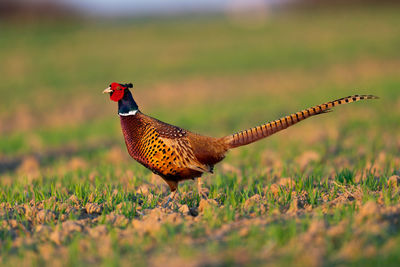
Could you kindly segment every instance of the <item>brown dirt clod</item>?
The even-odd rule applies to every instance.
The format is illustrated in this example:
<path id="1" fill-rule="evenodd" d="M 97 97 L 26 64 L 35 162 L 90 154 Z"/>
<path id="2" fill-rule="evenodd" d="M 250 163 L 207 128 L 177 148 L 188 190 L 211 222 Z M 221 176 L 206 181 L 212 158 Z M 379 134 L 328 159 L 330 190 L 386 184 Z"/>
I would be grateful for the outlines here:
<path id="1" fill-rule="evenodd" d="M 393 188 L 398 188 L 400 181 L 400 176 L 396 175 L 394 175 L 390 177 L 389 178 L 387 182 L 388 186 L 391 186 Z"/>
<path id="2" fill-rule="evenodd" d="M 36 216 L 36 221 L 39 223 L 48 223 L 54 221 L 56 216 L 55 216 L 54 212 L 53 212 L 49 210 L 42 210 L 38 212 Z"/>
<path id="3" fill-rule="evenodd" d="M 203 212 L 206 209 L 211 207 L 215 207 L 217 206 L 217 202 L 215 200 L 211 199 L 201 199 L 201 201 L 200 201 L 198 210 L 199 212 Z"/>
<path id="4" fill-rule="evenodd" d="M 101 214 L 102 210 L 102 208 L 99 204 L 95 203 L 88 203 L 85 205 L 85 209 L 88 214 Z"/>

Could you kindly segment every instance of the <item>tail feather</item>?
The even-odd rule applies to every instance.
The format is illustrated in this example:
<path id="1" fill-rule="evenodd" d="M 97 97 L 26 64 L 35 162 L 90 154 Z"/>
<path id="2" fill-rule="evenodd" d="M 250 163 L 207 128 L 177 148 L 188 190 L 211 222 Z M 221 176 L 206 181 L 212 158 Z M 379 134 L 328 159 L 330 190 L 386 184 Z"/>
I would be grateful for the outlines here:
<path id="1" fill-rule="evenodd" d="M 281 118 L 256 127 L 251 128 L 228 136 L 221 138 L 224 142 L 229 148 L 233 148 L 246 145 L 254 142 L 269 136 L 277 132 L 287 128 L 295 124 L 312 116 L 321 114 L 331 112 L 333 107 L 343 104 L 355 102 L 368 99 L 376 99 L 379 97 L 372 95 L 355 95 L 342 98 L 309 108 L 293 114 Z"/>

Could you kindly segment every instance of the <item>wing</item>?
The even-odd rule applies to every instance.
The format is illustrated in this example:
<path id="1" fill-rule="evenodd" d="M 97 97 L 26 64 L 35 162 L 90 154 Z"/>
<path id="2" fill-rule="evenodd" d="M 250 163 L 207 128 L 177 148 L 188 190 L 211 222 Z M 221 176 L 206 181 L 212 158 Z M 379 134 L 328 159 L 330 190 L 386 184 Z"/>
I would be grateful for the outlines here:
<path id="1" fill-rule="evenodd" d="M 166 152 L 170 154 L 172 158 L 172 162 L 171 165 L 175 168 L 180 170 L 189 169 L 200 172 L 210 172 L 211 170 L 210 166 L 208 166 L 199 162 L 195 155 L 188 139 L 185 137 L 175 139 L 171 139 L 162 137 L 160 139 L 166 146 L 168 148 Z M 168 149 L 172 149 L 169 152 Z"/>
<path id="2" fill-rule="evenodd" d="M 178 175 L 182 177 L 186 177 L 195 176 L 204 172 L 211 172 L 211 166 L 201 163 L 196 157 L 191 144 L 189 141 L 187 131 L 178 127 L 168 124 L 162 122 L 153 118 L 147 117 L 152 120 L 149 124 L 149 135 L 147 143 L 145 146 L 148 148 L 145 154 L 149 167 L 156 172 L 165 176 L 173 176 Z"/>

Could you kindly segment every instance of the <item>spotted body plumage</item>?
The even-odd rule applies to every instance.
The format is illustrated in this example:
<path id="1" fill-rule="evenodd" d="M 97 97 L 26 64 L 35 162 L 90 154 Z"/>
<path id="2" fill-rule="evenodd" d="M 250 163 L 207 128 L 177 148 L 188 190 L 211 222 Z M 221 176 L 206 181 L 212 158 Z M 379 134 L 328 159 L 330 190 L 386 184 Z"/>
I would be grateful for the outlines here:
<path id="1" fill-rule="evenodd" d="M 193 140 L 205 138 L 172 125 L 167 124 L 138 112 L 135 116 L 120 116 L 121 125 L 127 148 L 129 153 L 132 157 L 143 165 L 162 177 L 168 183 L 172 190 L 176 189 L 177 183 L 181 180 L 190 179 L 199 177 L 205 172 L 211 172 L 214 164 L 224 158 L 224 152 L 228 149 L 223 149 L 224 145 L 218 144 L 223 152 L 219 157 L 215 157 L 215 149 L 208 149 L 204 146 L 193 145 Z M 207 137 L 207 141 L 213 143 L 218 143 L 218 140 Z M 212 160 L 213 156 L 216 159 Z"/>
<path id="2" fill-rule="evenodd" d="M 177 188 L 178 182 L 183 180 L 196 178 L 207 172 L 212 172 L 214 165 L 222 160 L 228 150 L 255 142 L 293 125 L 309 117 L 329 112 L 333 108 L 339 105 L 369 99 L 378 98 L 371 95 L 356 95 L 343 98 L 321 104 L 264 124 L 230 135 L 220 138 L 215 138 L 196 134 L 178 127 L 165 123 L 141 113 L 128 88 L 132 88 L 132 84 L 123 84 L 113 83 L 103 92 L 110 93 L 110 99 L 117 102 L 122 129 L 128 151 L 132 158 L 163 178 L 174 192 Z"/>

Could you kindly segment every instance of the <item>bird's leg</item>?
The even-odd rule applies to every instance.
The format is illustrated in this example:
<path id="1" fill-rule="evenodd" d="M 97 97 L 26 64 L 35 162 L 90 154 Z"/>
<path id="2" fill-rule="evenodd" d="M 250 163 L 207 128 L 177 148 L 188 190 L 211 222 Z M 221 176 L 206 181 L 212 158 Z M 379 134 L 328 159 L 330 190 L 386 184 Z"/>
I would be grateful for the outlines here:
<path id="1" fill-rule="evenodd" d="M 199 178 L 198 176 L 197 181 L 197 188 L 200 199 L 201 198 L 207 199 L 208 197 L 208 190 L 204 188 L 203 187 L 203 183 L 200 176 Z"/>
<path id="2" fill-rule="evenodd" d="M 171 192 L 168 197 L 168 201 L 166 202 L 169 202 L 175 200 L 175 197 L 178 191 L 177 188 L 176 190 Z"/>
<path id="3" fill-rule="evenodd" d="M 167 183 L 169 187 L 171 192 L 168 197 L 166 202 L 165 202 L 163 206 L 166 208 L 171 205 L 169 204 L 172 203 L 175 201 L 177 193 L 178 193 L 178 183 L 176 181 L 166 180 L 166 184 Z"/>

